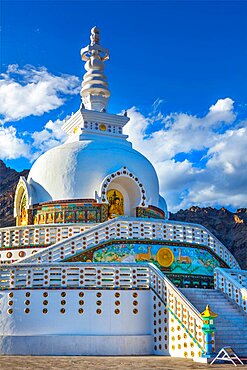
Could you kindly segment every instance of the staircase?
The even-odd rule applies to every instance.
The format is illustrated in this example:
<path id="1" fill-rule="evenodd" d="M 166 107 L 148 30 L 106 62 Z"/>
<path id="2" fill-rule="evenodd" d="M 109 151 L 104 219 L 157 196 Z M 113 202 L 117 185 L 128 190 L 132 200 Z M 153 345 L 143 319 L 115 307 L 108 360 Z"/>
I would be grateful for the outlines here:
<path id="1" fill-rule="evenodd" d="M 247 316 L 241 308 L 227 297 L 225 294 L 220 291 L 210 289 L 180 288 L 180 290 L 183 294 L 200 312 L 204 311 L 207 304 L 209 304 L 211 309 L 218 315 L 217 319 L 215 321 L 216 330 L 215 334 L 216 352 L 218 352 L 222 347 L 231 346 L 237 355 L 247 357 Z"/>

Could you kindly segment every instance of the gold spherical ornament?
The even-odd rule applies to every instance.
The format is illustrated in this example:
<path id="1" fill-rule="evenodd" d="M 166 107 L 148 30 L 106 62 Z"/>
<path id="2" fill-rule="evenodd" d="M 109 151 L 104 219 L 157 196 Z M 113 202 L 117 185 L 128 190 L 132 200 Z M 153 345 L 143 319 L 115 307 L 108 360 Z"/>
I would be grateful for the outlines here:
<path id="1" fill-rule="evenodd" d="M 104 124 L 100 124 L 99 127 L 100 131 L 106 131 L 106 125 Z"/>
<path id="2" fill-rule="evenodd" d="M 160 248 L 157 253 L 156 255 L 156 259 L 159 264 L 164 267 L 170 267 L 174 261 L 174 255 L 171 249 L 167 248 Z"/>

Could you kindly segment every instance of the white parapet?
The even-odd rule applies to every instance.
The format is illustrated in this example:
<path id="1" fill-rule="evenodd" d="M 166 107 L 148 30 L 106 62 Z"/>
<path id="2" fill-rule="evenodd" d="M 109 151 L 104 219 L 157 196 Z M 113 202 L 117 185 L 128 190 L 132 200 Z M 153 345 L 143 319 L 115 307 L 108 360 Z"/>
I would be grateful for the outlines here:
<path id="1" fill-rule="evenodd" d="M 214 271 L 214 283 L 215 289 L 219 289 L 235 302 L 247 313 L 247 271 L 245 270 L 230 269 L 216 268 Z"/>
<path id="2" fill-rule="evenodd" d="M 139 218 L 120 217 L 97 225 L 86 231 L 51 246 L 40 252 L 36 253 L 32 256 L 27 258 L 22 258 L 19 262 L 32 263 L 49 263 L 61 261 L 87 249 L 95 246 L 100 243 L 112 240 L 128 240 L 128 239 L 169 241 L 185 243 L 201 246 L 206 246 L 219 256 L 230 268 L 239 268 L 239 265 L 235 258 L 225 246 L 211 233 L 201 225 L 188 223 L 178 222 L 167 220 L 163 220 Z"/>

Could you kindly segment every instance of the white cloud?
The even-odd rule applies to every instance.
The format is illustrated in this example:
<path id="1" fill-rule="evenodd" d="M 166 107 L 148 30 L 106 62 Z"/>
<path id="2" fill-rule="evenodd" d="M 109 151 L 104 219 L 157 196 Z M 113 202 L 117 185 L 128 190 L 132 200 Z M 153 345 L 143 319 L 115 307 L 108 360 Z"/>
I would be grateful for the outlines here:
<path id="1" fill-rule="evenodd" d="M 236 115 L 233 110 L 234 103 L 231 98 L 219 99 L 209 110 L 203 118 L 182 113 L 165 116 L 157 113 L 155 117 L 151 116 L 145 117 L 134 107 L 127 111 L 130 118 L 125 130 L 133 144 L 134 148 L 140 151 L 151 160 L 159 176 L 161 192 L 167 200 L 170 210 L 175 211 L 180 208 L 186 208 L 192 205 L 209 206 L 216 206 L 221 205 L 235 207 L 247 207 L 247 158 L 246 154 L 247 140 L 247 120 L 237 124 Z M 199 159 L 189 160 L 190 154 L 196 151 L 204 151 L 203 163 L 199 169 L 198 163 Z M 175 157 L 180 154 L 185 159 L 178 161 Z M 160 120 L 157 126 L 157 116 Z M 149 136 L 146 132 L 152 132 Z"/>
<path id="2" fill-rule="evenodd" d="M 219 122 L 232 123 L 236 117 L 233 111 L 234 100 L 233 102 L 233 100 L 229 98 L 224 98 L 226 99 L 220 99 L 215 103 L 217 104 L 213 105 L 209 108 L 209 112 L 207 116 L 208 119 L 215 124 L 215 123 Z"/>
<path id="3" fill-rule="evenodd" d="M 64 74 L 56 76 L 48 72 L 45 67 L 38 68 L 28 65 L 21 69 L 18 65 L 9 65 L 7 72 L 0 75 L 0 116 L 2 123 L 11 121 L 15 121 L 31 115 L 39 116 L 46 112 L 48 112 L 59 107 L 64 103 L 66 95 L 78 94 L 79 88 L 79 79 L 75 76 Z"/>
<path id="4" fill-rule="evenodd" d="M 232 112 L 233 108 L 234 101 L 230 98 L 226 98 L 224 99 L 217 99 L 219 100 L 215 103 L 217 104 L 212 105 L 209 109 L 210 112 L 224 112 L 222 113 L 228 112 Z"/>
<path id="5" fill-rule="evenodd" d="M 16 129 L 12 126 L 7 127 L 7 128 L 0 126 L 0 155 L 1 159 L 15 159 L 21 157 L 31 158 L 30 157 L 30 151 L 29 147 L 24 141 L 22 138 L 18 138 L 17 135 Z"/>
<path id="6" fill-rule="evenodd" d="M 201 150 L 210 146 L 217 141 L 218 134 L 214 132 L 219 126 L 221 122 L 229 124 L 235 120 L 236 116 L 232 110 L 233 102 L 230 98 L 218 100 L 216 104 L 210 107 L 208 114 L 201 118 L 183 113 L 178 114 L 174 113 L 168 116 L 157 115 L 162 124 L 162 128 L 146 137 L 146 132 L 149 127 L 155 123 L 158 117 L 146 118 L 134 107 L 127 111 L 131 119 L 125 128 L 125 132 L 129 135 L 131 141 L 135 142 L 135 147 L 139 150 L 144 149 L 147 156 L 154 162 L 161 161 L 172 157 L 181 152 L 188 153 L 193 150 Z M 155 145 L 145 145 L 148 143 Z M 153 149 L 155 146 L 155 152 Z"/>
<path id="7" fill-rule="evenodd" d="M 16 128 L 12 126 L 6 127 L 0 125 L 0 157 L 2 160 L 7 159 L 16 159 L 22 157 L 28 158 L 31 163 L 39 156 L 46 151 L 52 148 L 65 142 L 67 138 L 66 133 L 62 129 L 62 125 L 64 122 L 58 119 L 54 122 L 50 120 L 45 124 L 44 129 L 40 131 L 36 131 L 32 133 L 26 132 L 22 133 L 22 137 L 18 137 L 18 134 Z"/>
<path id="8" fill-rule="evenodd" d="M 48 150 L 58 145 L 63 143 L 67 139 L 67 135 L 66 134 L 62 129 L 62 125 L 64 122 L 58 119 L 54 122 L 50 120 L 45 125 L 43 130 L 34 132 L 31 136 L 32 136 L 33 141 L 32 145 L 35 149 L 35 151 L 33 155 L 33 159 L 36 159 L 39 155 Z"/>

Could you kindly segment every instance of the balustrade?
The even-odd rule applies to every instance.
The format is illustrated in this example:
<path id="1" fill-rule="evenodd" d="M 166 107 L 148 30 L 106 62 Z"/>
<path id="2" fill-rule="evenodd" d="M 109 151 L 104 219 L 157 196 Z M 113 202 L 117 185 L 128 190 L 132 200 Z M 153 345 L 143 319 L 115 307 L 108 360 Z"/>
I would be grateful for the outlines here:
<path id="1" fill-rule="evenodd" d="M 19 226 L 9 227 L 0 229 L 0 248 L 23 247 L 28 246 L 51 245 L 68 238 L 76 235 L 85 231 L 89 229 L 94 225 L 90 224 L 53 224 L 51 225 L 41 225 Z"/>
<path id="2" fill-rule="evenodd" d="M 216 268 L 214 271 L 214 284 L 215 288 L 220 290 L 226 294 L 232 299 L 247 313 L 247 271 L 243 270 L 229 270 L 221 268 Z"/>
<path id="3" fill-rule="evenodd" d="M 182 326 L 188 334 L 196 340 L 198 345 L 202 348 L 205 346 L 204 335 L 202 335 L 202 329 L 203 321 L 198 310 L 191 304 L 188 300 L 171 282 L 167 277 L 163 275 L 159 269 L 153 265 L 150 265 L 150 286 L 161 298 L 167 305 L 168 310 L 173 314 L 175 318 Z"/>
<path id="4" fill-rule="evenodd" d="M 57 264 L 48 264 L 42 265 L 21 264 L 9 266 L 0 266 L 0 289 L 21 289 L 54 288 L 86 288 L 133 289 L 149 289 L 149 267 L 145 264 L 126 264 L 122 265 L 116 264 L 103 264 L 87 263 L 85 266 L 80 263 L 61 263 Z"/>

